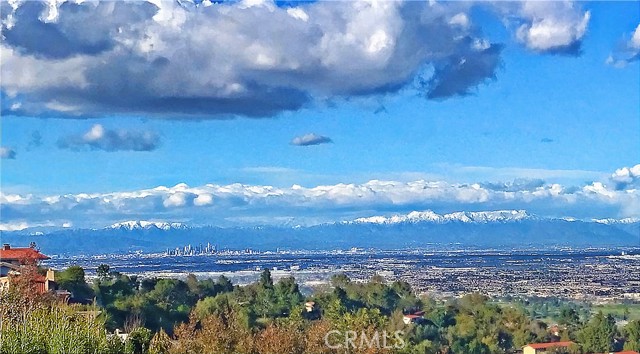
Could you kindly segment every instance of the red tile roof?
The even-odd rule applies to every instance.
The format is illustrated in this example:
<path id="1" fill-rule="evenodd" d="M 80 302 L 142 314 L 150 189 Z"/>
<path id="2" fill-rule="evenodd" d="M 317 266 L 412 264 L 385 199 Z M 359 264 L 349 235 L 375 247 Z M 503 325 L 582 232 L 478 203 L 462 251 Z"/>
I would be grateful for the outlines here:
<path id="1" fill-rule="evenodd" d="M 569 341 L 564 341 L 566 342 L 561 342 L 541 343 L 535 343 L 529 344 L 525 347 L 530 347 L 534 349 L 545 349 L 555 347 L 568 347 L 576 343 Z"/>
<path id="2" fill-rule="evenodd" d="M 420 315 L 411 314 L 407 315 L 404 315 L 404 317 L 412 319 L 417 318 L 422 318 L 422 316 Z"/>
<path id="3" fill-rule="evenodd" d="M 37 250 L 32 248 L 20 248 L 0 249 L 0 260 L 4 261 L 21 260 L 45 260 L 50 258 L 41 253 Z"/>

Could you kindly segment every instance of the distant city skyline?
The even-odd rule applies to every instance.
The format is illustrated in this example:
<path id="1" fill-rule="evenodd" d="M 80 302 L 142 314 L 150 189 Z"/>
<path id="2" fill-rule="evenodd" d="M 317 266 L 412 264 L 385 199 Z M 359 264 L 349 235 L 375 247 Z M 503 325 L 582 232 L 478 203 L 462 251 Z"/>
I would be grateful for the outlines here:
<path id="1" fill-rule="evenodd" d="M 549 217 L 604 218 L 640 218 L 640 10 L 635 2 L 366 2 L 279 2 L 247 0 L 227 3 L 150 1 L 114 2 L 1 2 L 2 24 L 0 190 L 0 231 L 45 227 L 101 227 L 128 220 L 155 220 L 200 225 L 310 224 L 426 210 L 441 213 L 514 209 Z"/>

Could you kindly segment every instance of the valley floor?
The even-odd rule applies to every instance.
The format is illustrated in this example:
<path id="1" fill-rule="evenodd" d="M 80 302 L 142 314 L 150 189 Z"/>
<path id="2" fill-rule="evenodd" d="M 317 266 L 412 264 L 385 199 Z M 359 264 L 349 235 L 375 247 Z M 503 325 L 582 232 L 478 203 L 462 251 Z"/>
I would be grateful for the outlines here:
<path id="1" fill-rule="evenodd" d="M 201 278 L 216 278 L 223 274 L 238 284 L 247 284 L 256 280 L 263 268 L 270 268 L 275 279 L 290 276 L 294 276 L 304 290 L 310 292 L 313 287 L 326 283 L 333 274 L 344 273 L 354 280 L 364 281 L 377 274 L 391 281 L 404 280 L 419 292 L 438 297 L 450 297 L 472 292 L 478 292 L 494 297 L 555 297 L 596 302 L 640 302 L 640 255 L 623 255 L 619 249 L 563 250 L 487 250 L 465 251 L 411 250 L 384 251 L 355 249 L 351 250 L 322 252 L 318 251 L 244 252 L 221 252 L 211 255 L 173 256 L 162 254 L 137 254 L 77 257 L 56 257 L 45 264 L 58 270 L 72 265 L 81 265 L 91 275 L 99 265 L 105 263 L 125 274 L 147 277 L 185 278 L 189 274 L 194 274 Z"/>

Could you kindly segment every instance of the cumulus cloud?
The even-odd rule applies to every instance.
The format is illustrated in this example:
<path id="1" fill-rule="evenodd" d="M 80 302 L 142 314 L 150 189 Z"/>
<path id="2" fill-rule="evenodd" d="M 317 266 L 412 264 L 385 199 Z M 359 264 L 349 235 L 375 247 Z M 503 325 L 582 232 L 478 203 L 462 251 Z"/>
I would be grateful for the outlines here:
<path id="1" fill-rule="evenodd" d="M 625 167 L 618 169 L 611 175 L 610 180 L 614 185 L 616 190 L 626 190 L 632 188 L 636 189 L 640 188 L 640 164 L 630 167 Z"/>
<path id="2" fill-rule="evenodd" d="M 331 138 L 313 133 L 309 133 L 301 136 L 295 137 L 290 143 L 297 146 L 307 146 L 325 144 L 333 142 Z"/>
<path id="3" fill-rule="evenodd" d="M 95 124 L 86 133 L 78 135 L 70 135 L 59 139 L 57 144 L 59 148 L 70 149 L 78 149 L 87 148 L 112 152 L 113 151 L 152 151 L 159 147 L 160 139 L 156 133 L 149 131 L 108 130 L 99 124 Z"/>
<path id="4" fill-rule="evenodd" d="M 521 22 L 516 31 L 516 38 L 523 43 L 530 49 L 538 52 L 554 54 L 577 55 L 581 53 L 582 39 L 586 33 L 591 15 L 589 11 L 582 11 L 577 4 L 569 1 L 523 1 L 516 4 L 511 4 L 507 6 L 519 6 L 517 22 Z"/>
<path id="5" fill-rule="evenodd" d="M 16 151 L 11 148 L 7 147 L 0 147 L 0 158 L 5 159 L 15 159 L 16 157 Z"/>
<path id="6" fill-rule="evenodd" d="M 452 183 L 444 181 L 419 180 L 406 182 L 374 180 L 360 184 L 341 184 L 306 187 L 295 185 L 288 188 L 242 184 L 190 186 L 183 183 L 171 187 L 161 186 L 155 188 L 126 192 L 69 194 L 46 196 L 11 194 L 0 193 L 0 211 L 6 224 L 17 224 L 24 222 L 35 225 L 50 222 L 59 225 L 65 222 L 73 222 L 74 227 L 93 227 L 107 225 L 120 220 L 159 218 L 187 221 L 194 224 L 226 225 L 233 220 L 255 219 L 274 220 L 284 216 L 305 219 L 341 220 L 344 216 L 355 217 L 390 211 L 404 212 L 429 209 L 439 212 L 514 209 L 525 209 L 537 214 L 557 217 L 568 216 L 591 218 L 622 217 L 640 217 L 640 190 L 638 186 L 640 165 L 618 169 L 609 179 L 582 186 L 566 186 L 541 180 L 518 180 L 501 183 Z"/>
<path id="7" fill-rule="evenodd" d="M 187 1 L 62 1 L 48 2 L 30 1 L 0 2 L 3 40 L 0 49 L 3 59 L 2 72 L 3 114 L 67 117 L 91 117 L 122 114 L 169 118 L 226 118 L 233 115 L 262 117 L 299 109 L 315 102 L 338 97 L 357 97 L 395 92 L 417 81 L 427 97 L 440 99 L 468 94 L 488 79 L 493 79 L 500 63 L 501 46 L 482 37 L 480 29 L 472 23 L 471 4 L 453 2 L 371 1 L 313 2 L 281 7 L 269 0 L 194 4 Z M 588 15 L 569 5 L 543 5 L 527 4 L 504 11 L 522 23 L 517 35 L 532 50 L 547 52 L 576 46 L 586 31 Z"/>

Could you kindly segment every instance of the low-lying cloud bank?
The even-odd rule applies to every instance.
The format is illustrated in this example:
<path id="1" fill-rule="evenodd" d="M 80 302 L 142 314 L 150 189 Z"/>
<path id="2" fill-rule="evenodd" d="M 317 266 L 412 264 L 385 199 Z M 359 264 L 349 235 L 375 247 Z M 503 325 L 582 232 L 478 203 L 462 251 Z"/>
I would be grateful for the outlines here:
<path id="1" fill-rule="evenodd" d="M 581 186 L 566 186 L 546 183 L 540 180 L 525 181 L 521 180 L 505 183 L 480 183 L 466 184 L 422 180 L 407 182 L 373 180 L 362 184 L 342 184 L 318 186 L 310 188 L 294 185 L 289 188 L 239 184 L 222 185 L 210 184 L 194 187 L 182 183 L 171 187 L 160 186 L 152 189 L 124 192 L 43 196 L 11 194 L 0 194 L 0 205 L 3 221 L 0 230 L 16 229 L 13 225 L 53 225 L 72 224 L 76 227 L 101 227 L 121 220 L 151 220 L 158 219 L 187 222 L 194 225 L 220 225 L 241 224 L 243 220 L 260 220 L 267 225 L 285 219 L 300 223 L 335 221 L 388 213 L 430 209 L 438 212 L 511 209 L 525 209 L 541 216 L 589 218 L 607 218 L 640 217 L 640 165 L 617 169 L 606 181 L 599 181 Z"/>
<path id="2" fill-rule="evenodd" d="M 319 101 L 391 93 L 412 86 L 428 98 L 441 99 L 473 93 L 479 85 L 496 78 L 504 45 L 485 38 L 479 25 L 473 22 L 473 7 L 485 7 L 511 29 L 516 40 L 535 53 L 578 55 L 591 15 L 574 2 L 542 2 L 538 1 L 498 2 L 339 1 L 298 3 L 284 6 L 268 0 L 250 0 L 214 3 L 210 1 L 151 1 L 0 1 L 2 43 L 2 114 L 50 117 L 94 117 L 118 115 L 141 115 L 147 117 L 213 119 L 239 115 L 257 117 L 273 116 L 285 111 L 294 111 Z"/>

